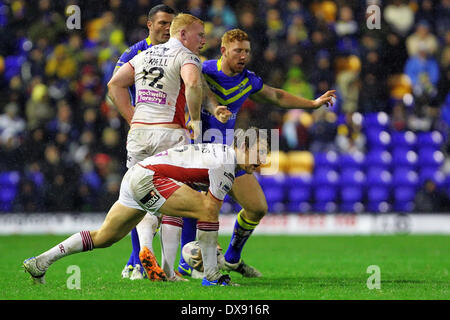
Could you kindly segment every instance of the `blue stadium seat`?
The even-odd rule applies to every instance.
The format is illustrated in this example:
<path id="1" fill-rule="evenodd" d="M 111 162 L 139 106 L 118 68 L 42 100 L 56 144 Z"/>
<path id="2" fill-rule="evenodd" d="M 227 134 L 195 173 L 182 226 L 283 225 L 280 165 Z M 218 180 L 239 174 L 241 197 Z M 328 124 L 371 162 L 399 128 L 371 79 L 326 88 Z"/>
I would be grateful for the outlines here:
<path id="1" fill-rule="evenodd" d="M 374 201 L 372 202 L 368 202 L 367 207 L 367 211 L 369 212 L 380 213 L 384 213 L 390 211 L 392 206 L 388 202 L 384 201 Z"/>
<path id="2" fill-rule="evenodd" d="M 409 131 L 394 131 L 391 133 L 392 143 L 392 147 L 394 148 L 398 147 L 406 149 L 413 149 L 416 147 L 417 141 L 417 136 L 414 132 L 407 130 Z"/>
<path id="3" fill-rule="evenodd" d="M 365 209 L 364 205 L 362 202 L 356 201 L 357 202 L 352 201 L 350 202 L 342 202 L 340 205 L 339 210 L 344 213 L 360 213 L 364 211 Z"/>
<path id="4" fill-rule="evenodd" d="M 273 213 L 281 213 L 286 212 L 287 209 L 285 203 L 283 202 L 268 202 L 268 212 Z"/>
<path id="5" fill-rule="evenodd" d="M 338 162 L 338 166 L 340 170 L 342 170 L 346 168 L 351 168 L 360 169 L 364 166 L 366 159 L 366 157 L 364 153 L 360 152 L 356 152 L 354 153 L 348 153 L 340 154 Z"/>
<path id="6" fill-rule="evenodd" d="M 321 187 L 319 187 L 314 189 L 314 198 L 316 202 L 326 202 L 335 201 L 337 198 L 337 189 L 335 186 L 325 185 Z"/>
<path id="7" fill-rule="evenodd" d="M 288 190 L 288 201 L 293 202 L 306 202 L 310 200 L 311 198 L 311 188 L 306 186 L 302 187 L 290 188 Z"/>
<path id="8" fill-rule="evenodd" d="M 336 203 L 332 201 L 326 201 L 322 202 L 318 202 L 314 203 L 312 211 L 319 213 L 333 213 L 337 211 L 338 207 Z"/>
<path id="9" fill-rule="evenodd" d="M 417 143 L 419 147 L 431 147 L 437 149 L 441 147 L 444 140 L 442 135 L 439 131 L 435 130 L 434 131 L 422 132 L 418 133 L 418 139 Z"/>
<path id="10" fill-rule="evenodd" d="M 408 201 L 406 202 L 395 202 L 393 206 L 393 210 L 399 212 L 412 212 L 414 209 L 414 202 L 412 201 Z"/>
<path id="11" fill-rule="evenodd" d="M 425 167 L 420 169 L 419 176 L 419 183 L 422 187 L 426 180 L 430 179 L 435 182 L 438 188 L 440 188 L 444 185 L 445 181 L 445 176 L 443 172 L 438 169 L 440 168 L 430 167 Z"/>
<path id="12" fill-rule="evenodd" d="M 11 203 L 14 199 L 16 196 L 17 192 L 17 188 L 13 186 L 3 186 L 0 193 L 0 202 L 3 203 Z"/>
<path id="13" fill-rule="evenodd" d="M 393 202 L 398 203 L 411 202 L 415 199 L 416 190 L 414 187 L 404 186 L 400 186 L 395 188 L 394 189 L 394 197 L 395 201 Z"/>
<path id="14" fill-rule="evenodd" d="M 404 167 L 412 169 L 416 169 L 418 161 L 418 156 L 416 152 L 414 150 L 401 148 L 397 148 L 393 150 L 392 155 L 393 165 L 396 167 Z"/>
<path id="15" fill-rule="evenodd" d="M 401 167 L 397 168 L 393 171 L 393 173 L 392 184 L 394 188 L 399 187 L 409 187 L 414 188 L 416 191 L 419 185 L 419 178 L 417 172 L 413 170 L 407 168 Z"/>
<path id="16" fill-rule="evenodd" d="M 390 199 L 390 188 L 385 187 L 381 186 L 369 186 L 367 190 L 367 198 L 369 203 L 372 202 L 388 202 Z"/>
<path id="17" fill-rule="evenodd" d="M 314 171 L 313 178 L 313 185 L 321 187 L 321 186 L 328 185 L 337 185 L 339 181 L 339 175 L 337 171 L 336 170 L 332 170 L 325 168 L 318 168 Z"/>
<path id="18" fill-rule="evenodd" d="M 311 211 L 312 207 L 310 203 L 308 202 L 298 202 L 292 201 L 294 202 L 288 202 L 286 210 L 289 212 L 294 213 L 306 213 Z"/>
<path id="19" fill-rule="evenodd" d="M 313 154 L 314 158 L 314 166 L 317 168 L 321 168 L 336 169 L 338 162 L 338 154 L 334 151 L 331 151 L 327 152 L 321 152 L 315 153 Z"/>
<path id="20" fill-rule="evenodd" d="M 366 174 L 366 182 L 368 187 L 375 186 L 390 187 L 392 182 L 392 177 L 391 173 L 387 170 L 382 169 L 382 168 L 375 167 L 373 168 L 369 168 Z"/>
<path id="21" fill-rule="evenodd" d="M 421 148 L 418 152 L 418 166 L 422 168 L 423 167 L 436 167 L 434 168 L 440 167 L 443 163 L 445 159 L 444 155 L 440 150 L 436 150 L 428 147 L 426 148 Z"/>
<path id="22" fill-rule="evenodd" d="M 392 164 L 392 156 L 390 152 L 386 150 L 377 148 L 368 152 L 366 156 L 366 167 L 371 168 L 375 167 L 382 168 L 386 170 L 389 170 Z"/>
<path id="23" fill-rule="evenodd" d="M 15 171 L 9 171 L 5 172 L 1 172 L 0 175 L 0 186 L 6 187 L 11 186 L 16 186 L 19 184 L 20 180 L 20 176 L 19 172 Z"/>
<path id="24" fill-rule="evenodd" d="M 342 202 L 349 203 L 353 203 L 360 202 L 363 200 L 364 194 L 364 189 L 359 186 L 348 186 L 344 187 L 340 187 L 340 198 Z"/>
<path id="25" fill-rule="evenodd" d="M 343 169 L 340 174 L 340 184 L 342 187 L 351 186 L 357 186 L 359 187 L 365 183 L 365 179 L 366 179 L 364 172 L 362 170 L 352 169 L 354 168 L 349 168 L 347 169 Z"/>
<path id="26" fill-rule="evenodd" d="M 366 113 L 364 116 L 362 124 L 364 128 L 372 128 L 383 129 L 387 129 L 390 123 L 389 115 L 387 113 L 383 112 L 376 112 L 372 113 Z"/>
<path id="27" fill-rule="evenodd" d="M 447 174 L 443 181 L 442 186 L 445 190 L 447 194 L 447 196 L 449 196 L 450 198 L 450 173 L 448 174 Z"/>
<path id="28" fill-rule="evenodd" d="M 380 129 L 381 128 L 370 128 L 366 129 L 366 133 L 365 131 L 367 143 L 370 149 L 377 148 L 381 148 L 385 149 L 389 147 L 391 143 L 391 137 L 388 131 Z"/>

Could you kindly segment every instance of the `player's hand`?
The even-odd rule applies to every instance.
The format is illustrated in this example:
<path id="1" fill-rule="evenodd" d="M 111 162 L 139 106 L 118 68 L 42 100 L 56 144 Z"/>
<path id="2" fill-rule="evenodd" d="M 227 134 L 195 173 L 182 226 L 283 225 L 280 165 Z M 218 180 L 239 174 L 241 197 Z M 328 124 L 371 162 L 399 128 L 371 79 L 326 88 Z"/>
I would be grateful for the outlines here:
<path id="1" fill-rule="evenodd" d="M 191 139 L 195 140 L 199 138 L 201 134 L 201 121 L 194 121 L 190 120 L 186 125 L 187 128 L 190 133 L 190 135 Z"/>
<path id="2" fill-rule="evenodd" d="M 226 123 L 231 117 L 232 116 L 232 112 L 225 106 L 220 106 L 219 104 L 214 110 L 214 115 L 216 119 L 222 123 Z"/>
<path id="3" fill-rule="evenodd" d="M 337 97 L 336 96 L 336 90 L 330 90 L 318 98 L 313 101 L 313 106 L 316 108 L 318 108 L 324 105 L 325 106 L 331 107 L 335 102 Z"/>

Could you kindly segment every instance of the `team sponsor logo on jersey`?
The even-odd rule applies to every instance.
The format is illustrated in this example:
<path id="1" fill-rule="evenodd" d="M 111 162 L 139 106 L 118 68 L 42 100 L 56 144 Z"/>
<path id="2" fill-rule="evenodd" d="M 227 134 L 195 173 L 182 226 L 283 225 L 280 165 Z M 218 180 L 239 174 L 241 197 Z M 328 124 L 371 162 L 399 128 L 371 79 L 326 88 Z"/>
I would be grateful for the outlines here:
<path id="1" fill-rule="evenodd" d="M 160 198 L 160 197 L 155 190 L 150 190 L 150 191 L 145 197 L 140 200 L 143 205 L 148 208 L 151 208 Z"/>
<path id="2" fill-rule="evenodd" d="M 224 176 L 225 176 L 229 179 L 230 179 L 233 184 L 234 180 L 234 175 L 228 172 L 224 172 Z"/>
<path id="3" fill-rule="evenodd" d="M 144 89 L 139 89 L 138 92 L 138 103 L 149 103 L 166 104 L 167 98 L 167 94 L 163 92 L 159 91 Z"/>

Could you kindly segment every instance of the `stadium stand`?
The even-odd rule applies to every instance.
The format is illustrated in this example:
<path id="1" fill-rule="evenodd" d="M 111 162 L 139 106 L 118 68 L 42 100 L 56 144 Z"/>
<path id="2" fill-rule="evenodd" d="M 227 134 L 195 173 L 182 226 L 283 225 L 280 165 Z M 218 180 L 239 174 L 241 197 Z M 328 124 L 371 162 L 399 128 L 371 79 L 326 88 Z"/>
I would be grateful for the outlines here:
<path id="1" fill-rule="evenodd" d="M 262 77 L 265 83 L 311 99 L 331 88 L 337 88 L 338 100 L 332 108 L 310 112 L 293 112 L 247 101 L 238 118 L 237 127 L 255 126 L 280 129 L 280 150 L 270 158 L 277 162 L 272 175 L 257 175 L 268 199 L 270 212 L 409 212 L 416 211 L 417 195 L 426 191 L 426 182 L 431 179 L 441 193 L 450 197 L 450 84 L 450 3 L 444 0 L 433 1 L 433 10 L 425 15 L 422 1 L 404 0 L 400 10 L 396 1 L 373 1 L 381 7 L 381 29 L 368 29 L 366 23 L 366 1 L 315 0 L 261 1 L 163 1 L 178 10 L 193 14 L 206 21 L 207 43 L 202 55 L 206 59 L 217 59 L 220 54 L 220 36 L 228 29 L 239 27 L 248 33 L 252 41 L 252 59 L 248 68 Z M 0 1 L 0 175 L 0 212 L 84 212 L 103 211 L 109 208 L 117 195 L 120 178 L 125 171 L 125 142 L 128 129 L 124 121 L 106 98 L 106 86 L 119 56 L 130 45 L 147 37 L 146 18 L 149 9 L 162 1 L 70 1 L 81 8 L 81 30 L 69 30 L 66 25 L 65 1 Z M 230 212 L 240 208 L 227 196 L 222 212 Z M 449 202 L 441 201 L 436 211 L 450 211 Z M 416 76 L 422 58 L 428 64 Z M 411 19 L 401 19 L 401 11 L 407 10 Z"/>

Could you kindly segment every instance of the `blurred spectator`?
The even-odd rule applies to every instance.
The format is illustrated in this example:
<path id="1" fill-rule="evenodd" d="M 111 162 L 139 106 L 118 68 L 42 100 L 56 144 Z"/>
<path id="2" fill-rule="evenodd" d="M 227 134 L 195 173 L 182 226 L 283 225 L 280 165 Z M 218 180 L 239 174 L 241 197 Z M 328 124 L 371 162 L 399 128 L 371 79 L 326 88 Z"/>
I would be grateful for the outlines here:
<path id="1" fill-rule="evenodd" d="M 358 102 L 360 90 L 360 78 L 361 63 L 360 59 L 356 56 L 350 56 L 343 61 L 343 70 L 339 71 L 338 72 L 336 80 L 337 87 L 342 98 L 342 103 L 341 110 L 345 113 L 352 113 L 358 111 Z"/>
<path id="2" fill-rule="evenodd" d="M 312 116 L 307 112 L 302 110 L 294 109 L 288 111 L 285 115 L 281 132 L 286 142 L 289 149 L 292 150 L 309 150 L 310 139 L 309 138 L 309 133 L 308 131 L 313 122 Z"/>
<path id="3" fill-rule="evenodd" d="M 266 14 L 266 24 L 267 26 L 266 35 L 269 41 L 272 42 L 276 41 L 281 40 L 284 35 L 285 30 L 285 26 L 283 21 L 279 10 L 272 8 L 274 9 L 269 9 Z"/>
<path id="4" fill-rule="evenodd" d="M 17 212 L 32 213 L 38 212 L 42 212 L 47 209 L 44 205 L 43 196 L 40 189 L 36 185 L 33 181 L 26 179 L 22 179 L 19 186 L 19 191 L 17 196 L 14 200 L 13 205 L 13 210 Z"/>
<path id="5" fill-rule="evenodd" d="M 392 110 L 391 123 L 391 128 L 396 131 L 405 131 L 408 129 L 407 124 L 407 112 L 404 105 L 402 101 L 397 101 L 397 103 L 393 106 Z"/>
<path id="6" fill-rule="evenodd" d="M 450 0 L 440 0 L 440 2 L 437 6 L 436 15 L 434 21 L 435 21 L 436 33 L 439 37 L 443 38 L 445 34 L 449 29 L 450 31 Z"/>
<path id="7" fill-rule="evenodd" d="M 408 54 L 410 57 L 415 56 L 419 54 L 420 48 L 426 48 L 429 55 L 436 55 L 438 48 L 438 40 L 436 36 L 430 32 L 430 25 L 428 21 L 422 20 L 417 24 L 415 32 L 406 38 L 406 45 Z"/>
<path id="8" fill-rule="evenodd" d="M 383 70 L 388 74 L 394 74 L 398 73 L 403 72 L 404 64 L 408 57 L 406 48 L 405 43 L 396 33 L 392 32 L 387 32 L 386 39 L 382 50 L 383 52 Z"/>
<path id="9" fill-rule="evenodd" d="M 427 100 L 434 98 L 437 94 L 437 86 L 440 74 L 438 62 L 430 55 L 427 47 L 424 44 L 420 44 L 419 46 L 417 55 L 409 57 L 406 63 L 404 72 L 408 75 L 412 83 L 414 95 L 417 97 L 426 97 Z"/>
<path id="10" fill-rule="evenodd" d="M 415 212 L 428 213 L 445 212 L 450 210 L 450 201 L 444 192 L 440 191 L 434 181 L 429 179 L 425 181 L 424 185 L 422 187 L 417 193 L 414 201 L 415 205 Z"/>
<path id="11" fill-rule="evenodd" d="M 405 37 L 409 32 L 413 26 L 414 22 L 414 11 L 409 5 L 408 1 L 400 0 L 393 0 L 384 8 L 383 15 L 384 19 L 392 29 L 393 31 L 402 37 Z"/>
<path id="12" fill-rule="evenodd" d="M 21 143 L 22 137 L 26 127 L 25 121 L 18 115 L 19 109 L 18 104 L 11 102 L 6 105 L 4 109 L 4 113 L 0 115 L 0 145 L 7 144 L 10 139 L 12 144 L 17 146 Z"/>
<path id="13" fill-rule="evenodd" d="M 305 24 L 303 16 L 299 14 L 295 14 L 291 19 L 291 22 L 287 28 L 287 41 L 292 43 L 299 44 L 306 43 L 308 40 L 308 30 Z"/>
<path id="14" fill-rule="evenodd" d="M 75 197 L 74 205 L 74 209 L 78 212 L 83 212 L 87 213 L 92 212 L 97 212 L 97 197 L 91 187 L 86 183 L 82 183 L 78 185 L 77 193 Z"/>
<path id="15" fill-rule="evenodd" d="M 336 116 L 333 112 L 329 111 L 324 108 L 320 108 L 313 112 L 314 123 L 309 129 L 309 134 L 311 138 L 310 151 L 313 153 L 320 152 L 337 151 L 337 147 L 335 141 L 337 133 L 337 129 Z"/>
<path id="16" fill-rule="evenodd" d="M 31 95 L 26 104 L 26 111 L 25 109 L 28 130 L 31 130 L 43 125 L 49 120 L 53 117 L 54 112 L 49 102 L 48 97 L 48 89 L 45 84 L 41 83 L 39 79 L 36 79 L 36 83 L 32 89 Z"/>
<path id="17" fill-rule="evenodd" d="M 419 4 L 419 8 L 417 8 L 415 15 L 415 21 L 426 21 L 432 28 L 434 31 L 436 13 L 435 6 L 432 0 L 422 0 Z"/>
<path id="18" fill-rule="evenodd" d="M 259 70 L 263 69 L 259 59 L 255 58 L 261 54 L 266 47 L 268 43 L 268 41 L 265 35 L 266 33 L 266 25 L 262 23 L 256 18 L 253 7 L 248 9 L 244 9 L 239 13 L 238 20 L 238 27 L 247 33 L 249 37 L 251 43 L 252 53 L 253 58 L 249 61 L 248 69 L 253 70 Z"/>
<path id="19" fill-rule="evenodd" d="M 46 130 L 49 135 L 50 139 L 55 139 L 58 133 L 63 133 L 68 135 L 69 142 L 77 139 L 79 134 L 78 128 L 76 126 L 73 120 L 72 110 L 70 106 L 66 100 L 59 100 L 57 107 L 57 113 L 55 117 L 47 123 Z"/>
<path id="20" fill-rule="evenodd" d="M 40 127 L 28 131 L 25 137 L 21 148 L 23 160 L 29 162 L 39 161 L 43 159 L 44 152 L 46 143 L 47 143 L 46 138 L 46 134 L 44 128 Z"/>
<path id="21" fill-rule="evenodd" d="M 361 114 L 357 113 L 347 113 L 345 116 L 345 122 L 339 125 L 337 129 L 336 143 L 338 150 L 342 153 L 354 153 L 358 152 L 363 153 L 365 152 L 366 140 L 364 133 L 362 131 L 362 118 Z"/>
<path id="22" fill-rule="evenodd" d="M 339 19 L 336 21 L 335 26 L 335 30 L 338 37 L 342 37 L 347 36 L 355 37 L 357 34 L 359 29 L 357 23 L 354 19 L 353 9 L 349 6 L 344 6 L 339 9 Z"/>
<path id="23" fill-rule="evenodd" d="M 208 19 L 212 21 L 215 16 L 219 15 L 221 18 L 225 27 L 229 29 L 235 28 L 237 24 L 237 19 L 235 14 L 231 7 L 230 7 L 226 4 L 225 0 L 213 0 L 208 10 Z"/>
<path id="24" fill-rule="evenodd" d="M 120 186 L 121 180 L 120 176 L 116 175 L 109 175 L 106 181 L 105 187 L 101 189 L 100 194 L 96 200 L 96 211 L 106 211 L 116 202 L 119 195 Z"/>
<path id="25" fill-rule="evenodd" d="M 288 72 L 286 81 L 281 89 L 283 89 L 292 94 L 303 97 L 310 100 L 314 98 L 314 92 L 313 87 L 309 84 L 304 75 L 302 71 L 299 67 L 292 67 Z"/>
<path id="26" fill-rule="evenodd" d="M 182 11 L 185 12 L 195 16 L 201 19 L 202 20 L 207 20 L 207 12 L 205 4 L 203 0 L 188 0 L 185 8 L 186 9 Z"/>

